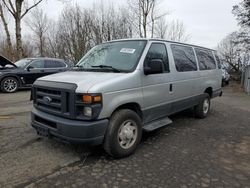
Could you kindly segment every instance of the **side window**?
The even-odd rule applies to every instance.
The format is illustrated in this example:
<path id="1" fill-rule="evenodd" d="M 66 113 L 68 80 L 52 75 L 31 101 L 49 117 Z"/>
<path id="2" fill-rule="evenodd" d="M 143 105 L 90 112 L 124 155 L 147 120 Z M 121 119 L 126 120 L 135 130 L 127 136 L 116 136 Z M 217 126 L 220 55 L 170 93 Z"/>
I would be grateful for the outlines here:
<path id="1" fill-rule="evenodd" d="M 66 66 L 63 62 L 51 60 L 46 60 L 45 63 L 45 68 L 54 68 L 65 67 Z"/>
<path id="2" fill-rule="evenodd" d="M 58 61 L 56 61 L 56 66 L 59 67 L 66 67 L 65 63 Z"/>
<path id="3" fill-rule="evenodd" d="M 147 54 L 145 61 L 151 61 L 153 59 L 161 59 L 163 61 L 164 67 L 164 72 L 169 72 L 169 63 L 168 59 L 167 50 L 165 44 L 158 43 L 154 43 L 152 44 L 151 44 L 150 48 Z"/>
<path id="4" fill-rule="evenodd" d="M 222 67 L 221 62 L 219 58 L 217 53 L 213 53 L 215 54 L 215 58 L 219 69 L 223 68 Z"/>
<path id="5" fill-rule="evenodd" d="M 198 49 L 196 48 L 195 50 L 197 57 L 200 69 L 201 70 L 208 70 L 215 69 L 216 67 L 216 63 L 212 53 L 212 51 L 204 49 Z"/>
<path id="6" fill-rule="evenodd" d="M 42 60 L 35 60 L 28 66 L 34 68 L 40 68 L 38 69 L 42 68 L 40 69 L 44 68 L 44 61 Z"/>
<path id="7" fill-rule="evenodd" d="M 197 71 L 197 65 L 195 55 L 192 47 L 177 45 L 171 45 L 171 47 L 175 63 L 176 68 L 178 72 L 196 71 Z"/>

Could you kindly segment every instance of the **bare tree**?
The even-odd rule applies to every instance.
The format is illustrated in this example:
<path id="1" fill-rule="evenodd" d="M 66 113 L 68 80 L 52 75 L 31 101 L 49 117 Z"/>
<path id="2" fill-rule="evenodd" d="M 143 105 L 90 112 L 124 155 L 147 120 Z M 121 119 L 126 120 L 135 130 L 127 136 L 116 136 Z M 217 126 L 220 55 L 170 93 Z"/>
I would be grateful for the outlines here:
<path id="1" fill-rule="evenodd" d="M 183 22 L 178 20 L 173 20 L 170 24 L 168 31 L 167 38 L 174 41 L 180 42 L 184 42 L 188 41 L 190 36 L 186 34 L 186 29 Z"/>
<path id="2" fill-rule="evenodd" d="M 4 15 L 5 15 L 4 12 L 3 7 L 1 1 L 0 3 L 0 17 L 2 21 L 5 33 L 6 33 L 7 50 L 6 56 L 11 59 L 13 60 L 13 52 L 11 38 L 8 26 L 8 24 Z"/>
<path id="3" fill-rule="evenodd" d="M 22 44 L 21 25 L 21 21 L 28 12 L 42 2 L 44 0 L 33 0 L 33 4 L 31 5 L 28 4 L 28 0 L 2 0 L 3 3 L 9 12 L 13 17 L 15 21 L 15 25 L 16 41 L 16 46 L 17 54 L 19 59 L 22 58 L 23 53 Z"/>
<path id="4" fill-rule="evenodd" d="M 90 15 L 86 9 L 83 9 L 78 6 L 74 6 L 76 7 L 69 7 L 65 9 L 59 19 L 58 24 L 56 40 L 58 43 L 57 47 L 57 51 L 60 57 L 67 59 L 73 62 L 77 62 L 82 56 L 84 54 L 89 50 L 90 46 L 90 37 L 89 33 L 91 33 L 90 29 L 91 19 Z"/>
<path id="5" fill-rule="evenodd" d="M 45 55 L 46 37 L 46 34 L 48 30 L 49 26 L 49 21 L 46 15 L 41 9 L 35 9 L 31 14 L 32 18 L 26 20 L 26 23 L 32 31 L 33 31 L 36 38 L 37 47 L 39 52 L 40 57 Z"/>
<path id="6" fill-rule="evenodd" d="M 230 69 L 232 69 L 234 72 L 239 73 L 246 67 L 246 65 L 250 64 L 250 49 L 245 47 L 244 45 L 245 44 L 240 42 L 241 40 L 241 33 L 239 32 L 234 32 L 230 34 L 226 37 L 226 38 L 222 40 L 218 47 L 218 51 L 221 58 L 224 63 L 229 65 Z"/>
<path id="7" fill-rule="evenodd" d="M 139 33 L 139 36 L 142 37 L 147 38 L 149 31 L 151 34 L 152 39 L 153 38 L 155 31 L 154 33 L 155 25 L 155 21 L 162 17 L 163 16 L 167 14 L 165 13 L 160 14 L 161 11 L 157 10 L 156 12 L 156 8 L 158 7 L 160 1 L 156 0 L 135 0 L 137 1 L 132 0 L 128 0 L 128 3 L 131 11 L 130 16 L 131 14 L 131 22 L 136 29 L 137 29 L 137 33 Z"/>
<path id="8" fill-rule="evenodd" d="M 58 58 L 59 56 L 59 54 L 57 48 L 58 44 L 57 40 L 58 36 L 57 30 L 58 26 L 57 28 L 57 22 L 53 20 L 50 20 L 49 25 L 48 32 L 46 33 L 47 43 L 45 51 L 46 55 L 51 57 Z"/>
<path id="9" fill-rule="evenodd" d="M 113 5 L 110 5 L 106 7 L 102 4 L 100 4 L 97 9 L 95 4 L 92 10 L 91 9 L 92 14 L 91 17 L 93 18 L 92 23 L 93 24 L 91 27 L 93 32 L 92 32 L 93 36 L 91 37 L 95 39 L 94 44 L 98 44 L 102 42 L 116 39 L 132 37 L 132 26 L 129 19 L 128 20 L 129 14 L 128 10 L 124 7 L 118 8 L 118 10 L 113 7 Z M 99 11 L 95 11 L 98 9 Z"/>
<path id="10" fill-rule="evenodd" d="M 234 6 L 233 9 L 232 13 L 236 16 L 236 20 L 237 20 L 239 25 L 242 27 L 246 27 L 250 28 L 250 0 L 242 0 L 239 4 Z"/>
<path id="11" fill-rule="evenodd" d="M 132 27 L 128 18 L 128 13 L 127 9 L 123 8 L 115 9 L 112 5 L 104 6 L 104 4 L 100 4 L 96 5 L 93 5 L 93 8 L 82 8 L 78 6 L 70 7 L 66 8 L 61 15 L 57 25 L 53 32 L 49 31 L 47 35 L 48 47 L 53 54 L 51 55 L 62 58 L 67 59 L 73 62 L 76 62 L 92 47 L 103 42 L 116 39 L 132 37 Z"/>
<path id="12" fill-rule="evenodd" d="M 150 15 L 150 12 L 152 12 L 152 15 L 154 10 L 155 4 L 155 0 L 140 0 L 139 3 L 140 8 L 141 10 L 142 18 L 142 22 L 143 34 L 146 39 L 147 35 L 147 31 L 148 19 Z"/>
<path id="13" fill-rule="evenodd" d="M 167 22 L 165 17 L 161 17 L 156 23 L 156 27 L 155 32 L 156 37 L 169 40 L 180 42 L 187 42 L 191 36 L 186 33 L 186 29 L 183 23 L 184 22 L 182 22 L 178 20 L 172 20 L 171 22 Z"/>
<path id="14" fill-rule="evenodd" d="M 157 38 L 166 39 L 167 37 L 168 24 L 165 17 L 163 17 L 159 19 L 156 24 L 155 29 L 155 35 Z"/>

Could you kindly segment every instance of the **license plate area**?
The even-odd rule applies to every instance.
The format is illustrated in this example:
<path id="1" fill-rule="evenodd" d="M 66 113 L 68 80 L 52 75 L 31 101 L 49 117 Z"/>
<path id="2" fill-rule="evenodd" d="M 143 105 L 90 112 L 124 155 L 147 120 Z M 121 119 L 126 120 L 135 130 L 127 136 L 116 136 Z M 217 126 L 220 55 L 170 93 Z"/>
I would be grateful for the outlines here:
<path id="1" fill-rule="evenodd" d="M 37 127 L 36 131 L 37 129 L 37 134 L 41 136 L 48 137 L 49 136 L 49 132 L 48 128 L 41 127 Z"/>

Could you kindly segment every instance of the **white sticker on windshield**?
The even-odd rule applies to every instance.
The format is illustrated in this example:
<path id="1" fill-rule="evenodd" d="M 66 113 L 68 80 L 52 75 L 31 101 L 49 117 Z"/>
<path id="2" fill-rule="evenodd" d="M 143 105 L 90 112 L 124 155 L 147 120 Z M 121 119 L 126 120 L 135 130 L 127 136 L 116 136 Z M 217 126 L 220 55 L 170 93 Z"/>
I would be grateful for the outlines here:
<path id="1" fill-rule="evenodd" d="M 126 53 L 133 54 L 134 53 L 136 49 L 127 48 L 123 48 L 119 51 L 122 53 Z"/>

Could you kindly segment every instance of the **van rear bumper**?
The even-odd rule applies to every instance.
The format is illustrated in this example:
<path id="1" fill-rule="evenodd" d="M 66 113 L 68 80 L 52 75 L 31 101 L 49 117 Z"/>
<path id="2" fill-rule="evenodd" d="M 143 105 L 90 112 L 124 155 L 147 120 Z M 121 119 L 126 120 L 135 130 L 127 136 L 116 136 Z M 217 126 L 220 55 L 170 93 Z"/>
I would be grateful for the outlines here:
<path id="1" fill-rule="evenodd" d="M 31 124 L 36 130 L 39 135 L 58 138 L 68 142 L 75 143 L 84 143 L 92 145 L 97 145 L 102 144 L 108 123 L 108 119 L 99 120 L 93 121 L 84 121 L 72 120 L 52 115 L 33 108 L 31 114 Z"/>

